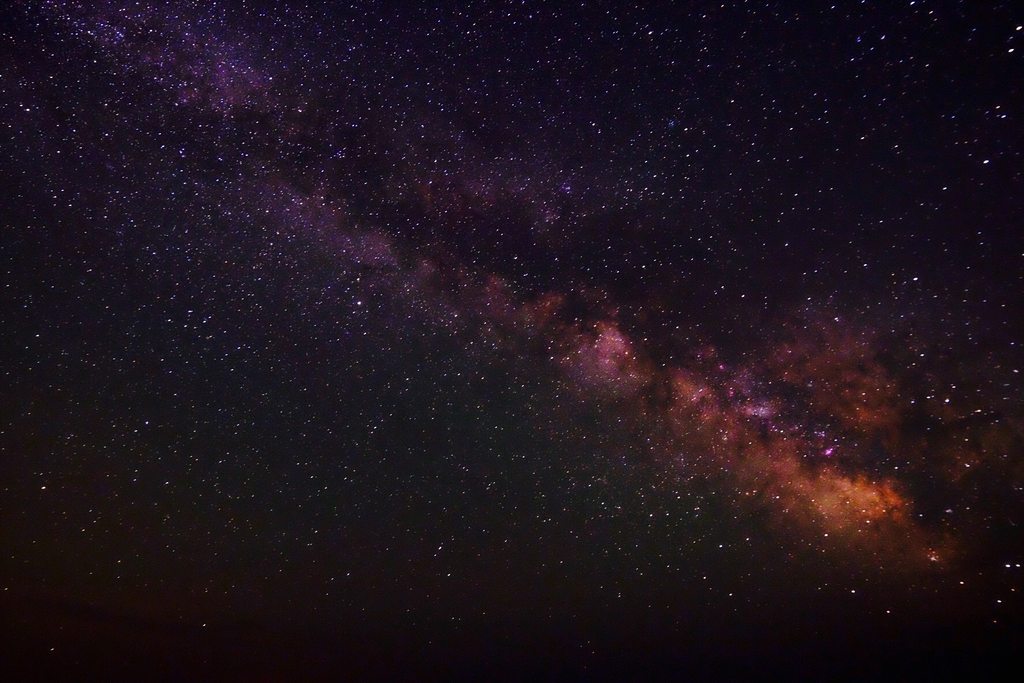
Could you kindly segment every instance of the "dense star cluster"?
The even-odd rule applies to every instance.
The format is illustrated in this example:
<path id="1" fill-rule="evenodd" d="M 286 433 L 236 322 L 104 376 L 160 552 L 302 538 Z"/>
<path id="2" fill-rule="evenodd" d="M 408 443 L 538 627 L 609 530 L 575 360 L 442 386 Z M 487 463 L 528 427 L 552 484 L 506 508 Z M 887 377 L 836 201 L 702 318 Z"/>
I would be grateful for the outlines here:
<path id="1" fill-rule="evenodd" d="M 141 0 L 18 0 L 0 11 L 0 326 L 0 602 L 4 671 L 125 677 L 594 678 L 981 675 L 1024 646 L 1024 347 L 1024 91 L 1024 12 L 1018 4 L 914 0 L 900 2 L 450 3 L 161 2 Z"/>

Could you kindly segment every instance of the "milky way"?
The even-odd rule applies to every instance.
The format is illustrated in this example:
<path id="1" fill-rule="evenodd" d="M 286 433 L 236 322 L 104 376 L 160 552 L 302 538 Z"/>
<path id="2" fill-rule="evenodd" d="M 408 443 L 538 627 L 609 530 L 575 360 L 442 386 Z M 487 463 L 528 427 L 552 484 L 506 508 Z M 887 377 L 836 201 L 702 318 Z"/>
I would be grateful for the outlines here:
<path id="1" fill-rule="evenodd" d="M 1009 8 L 921 2 L 898 8 L 693 5 L 635 10 L 521 5 L 451 8 L 118 2 L 19 2 L 6 12 L 3 35 L 4 329 L 2 580 L 11 668 L 195 675 L 465 676 L 559 672 L 566 676 L 836 673 L 921 672 L 923 653 L 944 651 L 927 666 L 969 667 L 998 661 L 1019 643 L 1024 431 L 1021 387 L 1020 86 L 1013 78 L 1023 19 Z"/>

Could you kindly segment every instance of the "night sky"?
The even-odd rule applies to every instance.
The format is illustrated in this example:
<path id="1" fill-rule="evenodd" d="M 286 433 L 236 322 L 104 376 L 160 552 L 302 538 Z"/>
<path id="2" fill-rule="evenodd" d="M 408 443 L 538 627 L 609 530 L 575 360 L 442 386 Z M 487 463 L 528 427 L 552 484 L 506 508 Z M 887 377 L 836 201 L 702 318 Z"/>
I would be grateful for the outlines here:
<path id="1" fill-rule="evenodd" d="M 447 3 L 161 2 L 154 0 L 14 0 L 0 9 L 0 666 L 24 679 L 526 679 L 975 678 L 1021 656 L 1024 628 L 1024 5 L 969 1 Z"/>

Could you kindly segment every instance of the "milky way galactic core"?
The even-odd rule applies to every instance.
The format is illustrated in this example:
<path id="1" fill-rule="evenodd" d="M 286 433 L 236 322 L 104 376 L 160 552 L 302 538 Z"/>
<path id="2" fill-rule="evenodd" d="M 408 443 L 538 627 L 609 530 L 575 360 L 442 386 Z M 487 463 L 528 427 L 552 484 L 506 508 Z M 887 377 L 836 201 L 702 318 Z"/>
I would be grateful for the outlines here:
<path id="1" fill-rule="evenodd" d="M 760 678 L 822 676 L 991 676 L 1021 645 L 1024 498 L 1022 66 L 1024 12 L 1013 3 L 930 2 L 874 3 L 422 3 L 187 2 L 18 0 L 0 12 L 0 192 L 3 351 L 0 414 L 0 580 L 5 670 L 35 676 L 271 678 Z"/>

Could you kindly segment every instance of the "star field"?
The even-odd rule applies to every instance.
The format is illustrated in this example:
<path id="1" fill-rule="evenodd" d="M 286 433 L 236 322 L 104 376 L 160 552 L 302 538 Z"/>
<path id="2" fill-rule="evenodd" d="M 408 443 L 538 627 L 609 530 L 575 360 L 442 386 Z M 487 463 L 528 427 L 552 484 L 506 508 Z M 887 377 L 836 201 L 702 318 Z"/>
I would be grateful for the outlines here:
<path id="1" fill-rule="evenodd" d="M 1024 496 L 1022 67 L 1024 12 L 1011 2 L 482 3 L 478 4 L 18 0 L 0 12 L 0 325 L 0 550 L 1 668 L 22 678 L 317 679 L 595 679 L 993 676 L 1021 645 Z"/>

